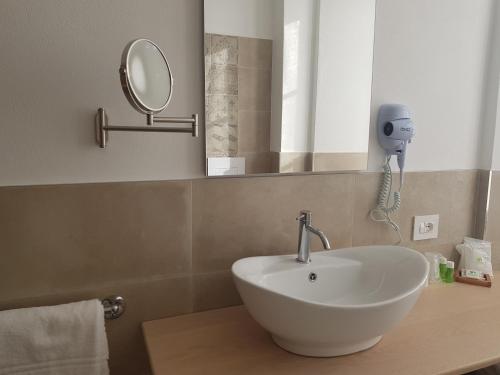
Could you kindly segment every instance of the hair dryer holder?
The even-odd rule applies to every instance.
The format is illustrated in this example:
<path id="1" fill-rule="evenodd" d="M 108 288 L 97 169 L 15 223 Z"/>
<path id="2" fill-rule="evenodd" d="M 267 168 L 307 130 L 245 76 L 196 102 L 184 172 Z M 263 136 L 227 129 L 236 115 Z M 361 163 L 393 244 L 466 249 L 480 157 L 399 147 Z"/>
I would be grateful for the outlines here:
<path id="1" fill-rule="evenodd" d="M 408 107 L 398 104 L 385 104 L 380 107 L 378 116 L 377 127 L 377 133 L 379 142 L 381 146 L 385 151 L 387 155 L 397 155 L 398 160 L 398 164 L 401 170 L 404 168 L 404 163 L 407 143 L 410 143 L 415 133 L 415 127 L 411 119 L 411 115 Z"/>

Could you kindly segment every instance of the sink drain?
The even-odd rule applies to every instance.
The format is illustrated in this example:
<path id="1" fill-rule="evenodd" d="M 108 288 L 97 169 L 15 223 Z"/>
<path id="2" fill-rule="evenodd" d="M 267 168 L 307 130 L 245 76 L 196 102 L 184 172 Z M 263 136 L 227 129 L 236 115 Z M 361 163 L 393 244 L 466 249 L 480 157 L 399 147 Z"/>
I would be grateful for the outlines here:
<path id="1" fill-rule="evenodd" d="M 316 273 L 312 272 L 311 272 L 308 277 L 308 278 L 310 282 L 314 282 L 316 281 L 318 277 Z"/>

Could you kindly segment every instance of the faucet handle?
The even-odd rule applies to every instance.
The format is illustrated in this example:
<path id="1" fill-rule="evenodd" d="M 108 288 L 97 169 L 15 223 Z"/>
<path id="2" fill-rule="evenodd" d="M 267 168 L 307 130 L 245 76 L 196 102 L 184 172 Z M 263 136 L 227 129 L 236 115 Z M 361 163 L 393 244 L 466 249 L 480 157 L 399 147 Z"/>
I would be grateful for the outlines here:
<path id="1" fill-rule="evenodd" d="M 310 224 L 311 222 L 312 212 L 308 210 L 301 210 L 298 217 L 297 216 L 296 220 L 305 222 L 306 224 Z"/>

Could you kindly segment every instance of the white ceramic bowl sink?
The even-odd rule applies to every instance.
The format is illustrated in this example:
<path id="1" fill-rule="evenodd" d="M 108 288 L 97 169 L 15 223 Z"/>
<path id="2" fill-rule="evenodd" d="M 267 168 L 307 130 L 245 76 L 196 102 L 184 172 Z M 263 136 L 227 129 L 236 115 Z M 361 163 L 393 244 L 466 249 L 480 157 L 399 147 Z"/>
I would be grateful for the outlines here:
<path id="1" fill-rule="evenodd" d="M 425 283 L 429 267 L 424 255 L 408 248 L 392 246 L 369 246 L 311 253 L 311 264 L 300 264 L 295 261 L 295 255 L 254 257 L 241 259 L 233 264 L 232 271 L 237 288 L 249 312 L 258 323 L 271 333 L 274 340 L 279 346 L 293 353 L 309 356 L 324 357 L 343 355 L 367 349 L 377 343 L 386 332 L 403 319 L 415 304 Z"/>

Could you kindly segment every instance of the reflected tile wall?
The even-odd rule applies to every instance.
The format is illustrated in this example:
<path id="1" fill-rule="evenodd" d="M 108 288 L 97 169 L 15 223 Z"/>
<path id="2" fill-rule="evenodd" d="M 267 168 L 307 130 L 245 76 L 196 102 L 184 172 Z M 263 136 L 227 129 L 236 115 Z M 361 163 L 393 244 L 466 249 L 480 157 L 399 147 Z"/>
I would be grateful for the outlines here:
<path id="1" fill-rule="evenodd" d="M 327 233 L 334 248 L 368 244 L 389 244 L 395 241 L 394 233 L 385 225 L 371 221 L 367 213 L 375 205 L 381 174 L 377 173 L 336 174 L 202 179 L 190 181 L 121 183 L 10 187 L 0 187 L 0 309 L 62 303 L 117 294 L 123 295 L 128 302 L 126 314 L 122 318 L 107 323 L 111 352 L 112 374 L 128 375 L 147 374 L 149 370 L 140 327 L 142 321 L 242 303 L 229 274 L 232 261 L 247 256 L 293 253 L 297 245 L 297 225 L 295 218 L 300 208 L 313 210 L 313 223 Z M 401 209 L 394 217 L 401 225 L 405 245 L 422 251 L 431 250 L 451 254 L 455 244 L 474 232 L 478 196 L 477 191 L 479 176 L 478 171 L 444 171 L 446 172 L 407 173 Z M 414 242 L 410 240 L 413 215 L 441 214 L 439 239 Z M 490 213 L 500 218 L 500 177 L 496 176 Z M 489 221 L 492 237 L 496 234 L 497 220 L 492 216 Z M 322 248 L 316 237 L 313 241 L 313 250 Z"/>
<path id="2" fill-rule="evenodd" d="M 206 143 L 207 157 L 228 156 L 246 157 L 246 174 L 273 172 L 272 154 L 270 152 L 270 131 L 272 48 L 272 41 L 264 39 L 236 37 L 225 35 L 205 34 L 205 81 L 206 124 L 207 138 Z"/>
<path id="3" fill-rule="evenodd" d="M 238 38 L 228 36 L 209 34 L 205 34 L 205 97 L 206 129 L 206 150 L 207 157 L 224 156 L 236 156 L 238 152 L 238 70 L 237 66 L 238 60 Z"/>
<path id="4" fill-rule="evenodd" d="M 208 94 L 217 94 L 234 95 L 238 95 L 238 71 L 236 67 L 227 65 L 216 65 L 212 63 L 212 66 L 208 74 L 209 74 L 208 80 L 209 84 L 207 90 Z"/>
<path id="5" fill-rule="evenodd" d="M 216 95 L 207 95 L 206 100 L 206 114 L 207 122 L 206 126 L 207 138 L 207 156 L 236 156 L 238 153 L 238 95 Z"/>
<path id="6" fill-rule="evenodd" d="M 211 48 L 212 64 L 221 65 L 238 65 L 238 38 L 229 36 L 221 35 L 210 35 L 211 41 Z"/>

